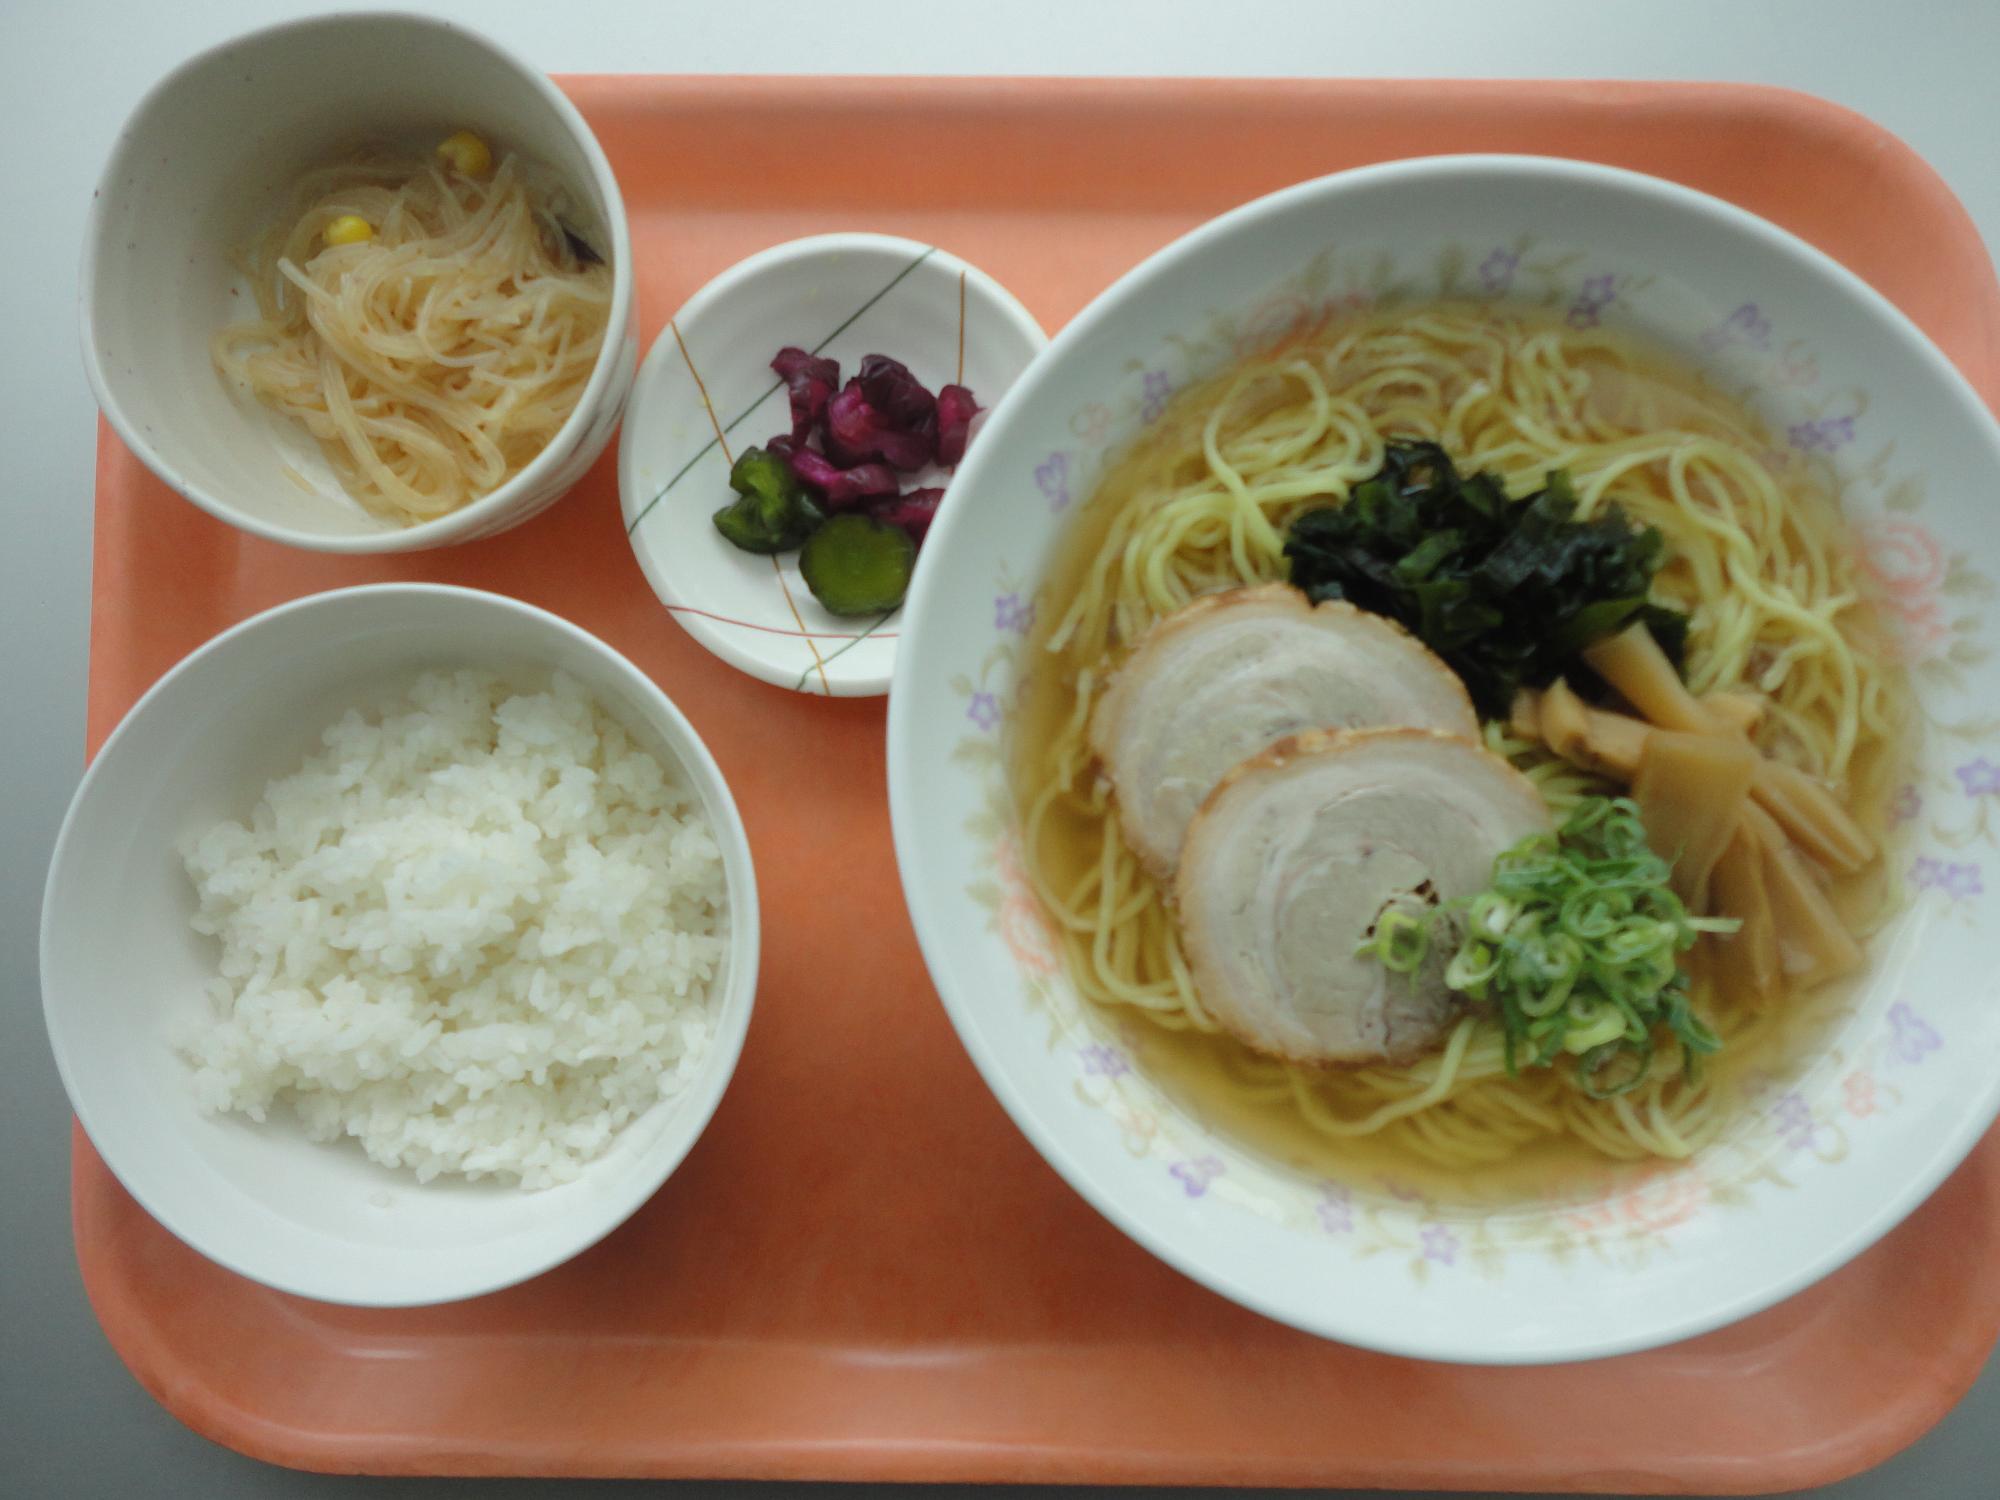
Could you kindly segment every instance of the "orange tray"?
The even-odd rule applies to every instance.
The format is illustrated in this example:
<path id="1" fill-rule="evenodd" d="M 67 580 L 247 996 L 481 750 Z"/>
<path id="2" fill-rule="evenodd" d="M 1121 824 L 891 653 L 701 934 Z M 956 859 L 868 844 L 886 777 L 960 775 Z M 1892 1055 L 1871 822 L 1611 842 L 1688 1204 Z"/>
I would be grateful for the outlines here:
<path id="1" fill-rule="evenodd" d="M 2000 1143 L 1991 1138 L 1906 1225 L 1845 1270 L 1761 1317 L 1677 1347 L 1595 1365 L 1500 1371 L 1402 1361 L 1312 1340 L 1210 1295 L 1134 1246 L 1057 1180 L 987 1094 L 952 1033 L 920 962 L 898 887 L 885 804 L 883 702 L 796 697 L 733 672 L 693 643 L 654 601 L 624 540 L 610 454 L 568 500 L 507 537 L 403 559 L 330 558 L 279 549 L 228 530 L 164 491 L 104 428 L 99 443 L 90 721 L 92 747 L 162 670 L 223 627 L 293 595 L 364 581 L 421 578 L 501 589 L 568 616 L 628 653 L 684 707 L 734 785 L 755 852 L 766 913 L 762 992 L 735 1084 L 688 1162 L 628 1226 L 570 1265 L 503 1294 L 429 1311 L 356 1311 L 299 1301 L 239 1279 L 189 1251 L 136 1207 L 77 1133 L 73 1223 L 85 1282 L 111 1342 L 148 1390 L 196 1431 L 272 1462 L 330 1471 L 1231 1483 L 1697 1492 L 1773 1491 L 1828 1481 L 1877 1462 L 1923 1433 L 1973 1381 L 2000 1325 Z M 1991 398 L 2000 390 L 2000 289 L 1972 224 L 1939 179 L 1903 145 L 1860 118 L 1792 94 L 1741 87 L 1575 84 L 574 78 L 566 84 L 600 135 L 627 191 L 647 338 L 689 293 L 743 254 L 803 233 L 866 228 L 917 237 L 956 250 L 1008 283 L 1053 330 L 1136 259 L 1221 209 L 1293 181 L 1382 158 L 1468 150 L 1567 154 L 1647 170 L 1730 198 L 1817 242 L 1897 301 Z"/>

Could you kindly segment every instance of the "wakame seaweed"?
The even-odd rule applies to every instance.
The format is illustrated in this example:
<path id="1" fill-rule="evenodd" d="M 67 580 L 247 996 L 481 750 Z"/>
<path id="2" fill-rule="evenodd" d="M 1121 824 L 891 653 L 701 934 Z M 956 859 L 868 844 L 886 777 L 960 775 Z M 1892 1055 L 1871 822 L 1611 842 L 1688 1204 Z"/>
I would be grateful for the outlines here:
<path id="1" fill-rule="evenodd" d="M 1310 507 L 1292 522 L 1285 547 L 1292 582 L 1316 602 L 1336 598 L 1396 620 L 1420 638 L 1460 675 L 1482 715 L 1506 716 L 1518 688 L 1543 686 L 1566 674 L 1581 691 L 1598 685 L 1578 656 L 1583 648 L 1638 621 L 1645 624 L 1678 669 L 1684 649 L 1687 617 L 1649 600 L 1651 581 L 1665 554 L 1658 529 L 1632 526 L 1615 503 L 1588 520 L 1575 519 L 1576 497 L 1565 471 L 1551 471 L 1542 490 L 1514 501 L 1490 473 L 1462 476 L 1445 450 L 1432 443 L 1389 443 L 1381 470 L 1352 489 L 1345 503 Z"/>

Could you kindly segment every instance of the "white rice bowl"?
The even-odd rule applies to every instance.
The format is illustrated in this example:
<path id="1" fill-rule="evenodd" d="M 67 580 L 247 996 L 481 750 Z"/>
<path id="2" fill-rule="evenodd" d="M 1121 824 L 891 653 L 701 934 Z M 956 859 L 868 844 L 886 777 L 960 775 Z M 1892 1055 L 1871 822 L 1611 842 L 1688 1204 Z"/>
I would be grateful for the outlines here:
<path id="1" fill-rule="evenodd" d="M 624 1124 L 693 1080 L 717 1020 L 710 992 L 728 946 L 722 854 L 700 804 L 574 680 L 558 670 L 543 692 L 516 692 L 491 673 L 425 673 L 368 713 L 343 716 L 300 770 L 268 784 L 247 823 L 224 820 L 184 842 L 181 852 L 201 903 L 193 926 L 220 946 L 211 1019 L 180 1038 L 203 1109 L 265 1119 L 274 1105 L 289 1105 L 317 1140 L 352 1136 L 373 1160 L 430 1179 L 443 1172 L 506 1179 L 534 1189 L 573 1180 Z"/>

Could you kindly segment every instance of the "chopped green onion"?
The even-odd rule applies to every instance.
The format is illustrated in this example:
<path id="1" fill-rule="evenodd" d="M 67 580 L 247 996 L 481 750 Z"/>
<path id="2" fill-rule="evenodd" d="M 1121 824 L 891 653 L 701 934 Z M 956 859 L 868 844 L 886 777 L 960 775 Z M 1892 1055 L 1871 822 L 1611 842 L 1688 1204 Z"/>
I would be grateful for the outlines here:
<path id="1" fill-rule="evenodd" d="M 1408 910 L 1392 907 L 1382 911 L 1372 936 L 1364 947 L 1395 972 L 1412 973 L 1420 966 L 1428 950 L 1428 934 L 1423 922 Z"/>
<path id="2" fill-rule="evenodd" d="M 1650 850 L 1636 806 L 1627 798 L 1585 797 L 1571 809 L 1556 833 L 1531 836 L 1496 859 L 1490 888 L 1470 898 L 1417 912 L 1386 909 L 1361 951 L 1398 973 L 1414 973 L 1437 942 L 1455 942 L 1444 968 L 1444 983 L 1469 999 L 1493 1006 L 1502 1025 L 1508 1071 L 1550 1066 L 1565 1057 L 1573 1058 L 1579 1085 L 1594 1098 L 1625 1093 L 1645 1080 L 1661 1031 L 1679 1045 L 1684 1071 L 1692 1078 L 1698 1056 L 1718 1050 L 1721 1040 L 1692 1010 L 1688 979 L 1677 960 L 1705 933 L 1733 932 L 1734 920 L 1692 917 L 1668 885 L 1669 865 Z"/>

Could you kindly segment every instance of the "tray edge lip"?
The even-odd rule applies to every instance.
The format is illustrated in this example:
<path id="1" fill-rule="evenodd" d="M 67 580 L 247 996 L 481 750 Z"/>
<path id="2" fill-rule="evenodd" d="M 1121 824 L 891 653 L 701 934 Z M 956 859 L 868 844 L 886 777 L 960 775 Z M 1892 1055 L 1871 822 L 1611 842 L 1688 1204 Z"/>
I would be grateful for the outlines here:
<path id="1" fill-rule="evenodd" d="M 1887 153 L 1891 175 L 1911 181 L 1943 218 L 1948 237 L 1971 250 L 1991 336 L 2000 339 L 2000 272 L 1962 200 L 1931 163 L 1892 130 L 1854 108 L 1792 86 L 1755 82 L 1598 78 L 1412 78 L 1218 77 L 1210 75 L 843 75 L 793 78 L 755 73 L 585 73 L 551 75 L 562 93 L 625 93 L 672 81 L 714 87 L 775 81 L 846 90 L 887 83 L 939 93 L 965 89 L 1027 95 L 1051 87 L 1138 99 L 1183 89 L 1219 96 L 1250 90 L 1400 92 L 1414 86 L 1474 98 L 1496 98 L 1521 89 L 1553 90 L 1596 103 L 1636 96 L 1697 105 L 1709 99 L 1753 104 L 1764 128 L 1842 140 L 1850 151 Z M 377 1446 L 376 1459 L 402 1449 L 416 1462 L 357 1462 L 337 1452 L 342 1436 L 279 1424 L 186 1375 L 162 1336 L 139 1333 L 141 1298 L 127 1281 L 103 1284 L 105 1256 L 87 1241 L 85 1191 L 112 1179 L 72 1115 L 71 1224 L 80 1280 L 107 1342 L 143 1389 L 188 1430 L 256 1461 L 305 1472 L 384 1475 L 855 1479 L 890 1477 L 809 1443 L 760 1441 L 707 1448 L 710 1458 L 693 1466 L 669 1461 L 617 1468 L 508 1463 L 500 1453 L 455 1450 L 459 1462 L 437 1461 L 450 1447 L 395 1438 Z M 1077 1473 L 1075 1445 L 1039 1449 L 915 1440 L 850 1450 L 890 1462 L 902 1481 L 1003 1482 L 1019 1475 L 1019 1457 L 1040 1451 L 1043 1483 L 1340 1485 L 1383 1481 L 1399 1487 L 1463 1482 L 1461 1475 L 1398 1468 L 1390 1475 L 1279 1470 L 1280 1478 L 1211 1461 L 1204 1469 L 1188 1463 L 1158 1476 L 1126 1461 L 1115 1475 Z M 1780 1457 L 1746 1483 L 1731 1479 L 1743 1463 L 1727 1460 L 1703 1488 L 1680 1490 L 1674 1476 L 1632 1473 L 1620 1482 L 1662 1480 L 1649 1493 L 1777 1494 L 1833 1483 L 1872 1469 L 1911 1446 L 1933 1429 L 1974 1384 L 2000 1333 L 2000 1315 L 1991 1333 L 1968 1341 L 1961 1363 L 1892 1427 L 1853 1428 L 1836 1439 L 1838 1458 L 1822 1463 L 1827 1447 Z M 92 624 L 96 619 L 96 508 L 110 430 L 100 412 L 93 461 Z M 1486 1480 L 1515 1490 L 1534 1477 L 1522 1472 Z M 1966 377 L 1989 407 L 2000 407 L 2000 393 Z M 730 1451 L 753 1461 L 715 1466 L 714 1458 Z M 98 640 L 93 628 L 86 671 L 94 671 Z"/>
<path id="2" fill-rule="evenodd" d="M 1455 1468 L 1348 1469 L 1335 1481 L 1303 1464 L 1265 1469 L 1219 1457 L 1202 1465 L 1136 1462 L 1126 1453 L 1113 1469 L 1078 1477 L 1079 1461 L 1103 1465 L 1103 1455 L 1086 1458 L 1075 1445 L 1012 1446 L 916 1439 L 834 1450 L 808 1442 L 759 1440 L 681 1448 L 706 1455 L 694 1463 L 674 1462 L 670 1455 L 632 1465 L 516 1462 L 539 1450 L 532 1441 L 510 1450 L 449 1448 L 453 1461 L 438 1461 L 439 1447 L 406 1437 L 387 1439 L 362 1463 L 341 1450 L 341 1436 L 282 1425 L 216 1393 L 203 1382 L 171 1378 L 177 1369 L 158 1340 L 140 1350 L 115 1331 L 98 1288 L 86 1272 L 84 1290 L 111 1347 L 143 1390 L 188 1431 L 254 1461 L 300 1472 L 405 1477 L 535 1477 L 956 1483 L 1010 1483 L 1205 1486 L 1460 1488 L 1469 1477 Z M 1524 1471 L 1481 1474 L 1475 1482 L 1511 1492 L 1602 1493 L 1601 1481 L 1614 1479 L 1635 1494 L 1765 1495 L 1801 1492 L 1855 1477 L 1906 1450 L 1939 1423 L 1976 1381 L 1993 1341 L 1970 1340 L 1962 1369 L 1924 1394 L 1906 1389 L 1895 1429 L 1852 1429 L 1833 1444 L 1785 1458 L 1785 1469 L 1747 1477 L 1741 1460 L 1723 1460 L 1691 1488 L 1686 1473 L 1597 1470 L 1565 1475 L 1551 1487 Z M 95 1158 L 80 1125 L 72 1119 L 72 1184 L 81 1182 L 76 1165 Z M 79 1230 L 86 1207 L 73 1186 L 72 1223 Z M 1020 1461 L 1031 1454 L 1040 1475 L 1022 1475 Z"/>

